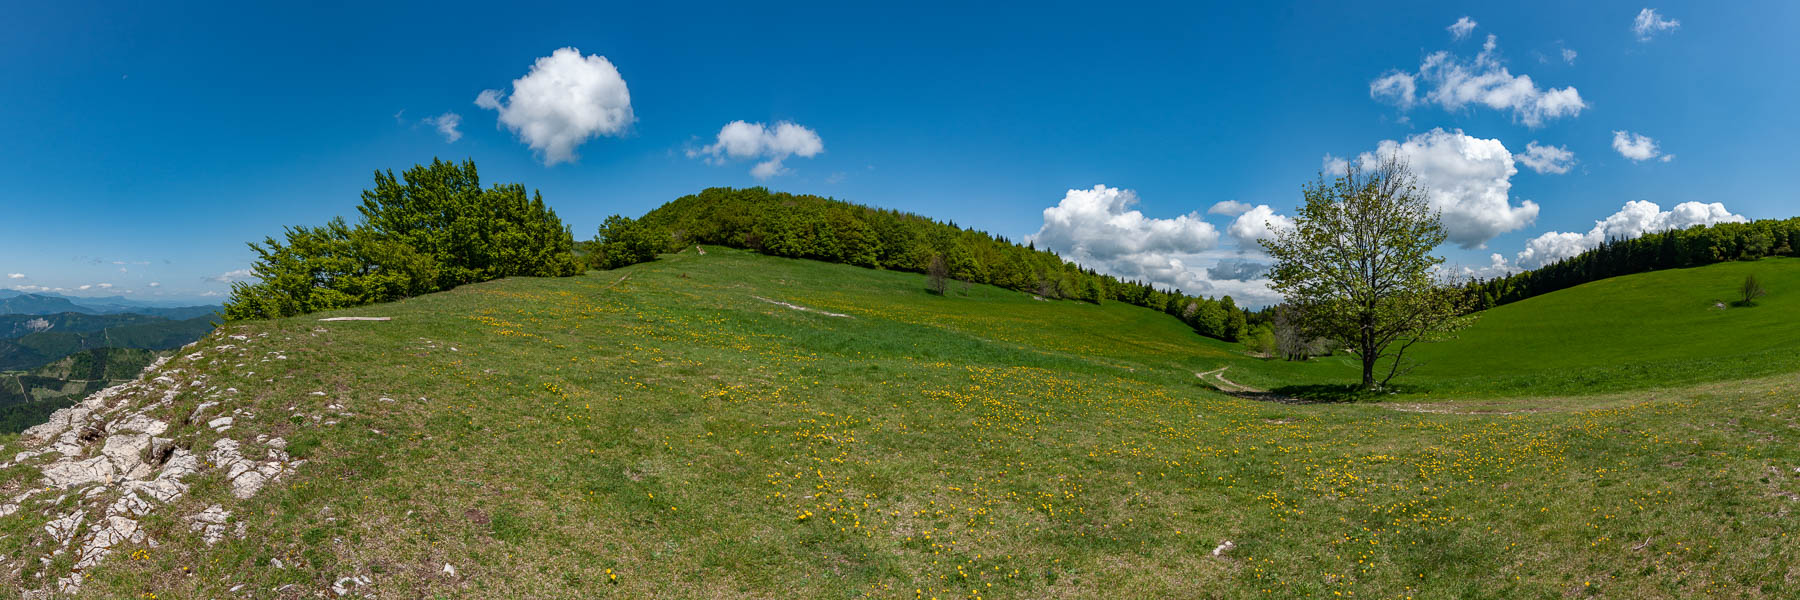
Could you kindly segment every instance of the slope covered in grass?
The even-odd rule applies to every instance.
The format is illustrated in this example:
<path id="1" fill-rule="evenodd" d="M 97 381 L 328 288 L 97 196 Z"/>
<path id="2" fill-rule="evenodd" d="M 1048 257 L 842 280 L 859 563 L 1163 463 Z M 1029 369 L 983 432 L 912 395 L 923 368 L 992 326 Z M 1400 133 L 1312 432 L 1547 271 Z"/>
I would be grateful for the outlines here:
<path id="1" fill-rule="evenodd" d="M 1604 389 L 1640 388 L 1732 379 L 1800 370 L 1800 302 L 1800 258 L 1771 258 L 1631 275 L 1602 280 L 1484 311 L 1475 325 L 1451 342 L 1422 348 L 1418 356 L 1426 365 L 1417 372 L 1433 386 L 1454 392 L 1479 387 L 1502 393 L 1579 391 L 1585 387 Z M 1748 275 L 1755 275 L 1771 293 L 1749 307 L 1733 306 L 1734 295 Z"/>
<path id="2" fill-rule="evenodd" d="M 505 279 L 394 303 L 303 317 L 228 325 L 155 373 L 171 393 L 148 416 L 170 423 L 164 436 L 198 452 L 233 439 L 251 456 L 279 438 L 300 467 L 246 500 L 234 497 L 221 469 L 203 465 L 186 495 L 137 522 L 157 546 L 126 542 L 86 575 L 86 597 L 314 597 L 338 585 L 378 598 L 813 597 L 937 598 L 1150 597 L 1793 597 L 1800 546 L 1788 538 L 1800 463 L 1800 408 L 1796 376 L 1550 403 L 1528 398 L 1489 403 L 1281 405 L 1217 395 L 1193 375 L 1233 355 L 1160 313 L 1116 304 L 1049 302 L 984 286 L 945 298 L 926 294 L 922 276 L 716 250 L 567 279 Z M 0 584 L 36 589 L 72 568 L 71 551 L 39 563 L 56 546 L 43 527 L 59 513 L 115 499 L 107 493 L 40 493 L 0 523 Z M 208 546 L 187 519 L 214 504 L 229 512 L 221 542 Z M 4 495 L 41 485 L 30 462 L 0 470 Z M 319 316 L 392 316 L 385 322 L 318 322 Z M 219 413 L 237 416 L 223 432 L 205 423 Z"/>
<path id="3" fill-rule="evenodd" d="M 1407 354 L 1415 369 L 1396 380 L 1399 400 L 1430 398 L 1496 398 L 1526 395 L 1586 395 L 1733 380 L 1800 371 L 1800 296 L 1800 258 L 1772 258 L 1628 275 L 1594 282 L 1482 311 L 1473 325 L 1444 342 L 1417 345 Z M 1317 388 L 1341 390 L 1358 380 L 1358 362 L 1350 355 L 1322 357 L 1303 363 L 1260 359 L 1228 352 L 1228 356 L 1204 368 L 1230 367 L 1227 376 L 1240 383 L 1301 395 Z M 1747 275 L 1755 275 L 1770 292 L 1751 307 L 1734 306 L 1732 297 Z"/>

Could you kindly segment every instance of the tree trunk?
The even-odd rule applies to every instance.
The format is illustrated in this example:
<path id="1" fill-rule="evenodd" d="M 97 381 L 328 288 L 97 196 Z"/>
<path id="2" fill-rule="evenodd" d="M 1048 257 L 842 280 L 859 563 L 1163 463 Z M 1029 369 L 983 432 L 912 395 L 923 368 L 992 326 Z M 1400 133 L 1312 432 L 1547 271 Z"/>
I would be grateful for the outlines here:
<path id="1" fill-rule="evenodd" d="M 1375 357 L 1373 353 L 1365 351 L 1362 357 L 1362 385 L 1365 390 L 1373 391 L 1378 388 L 1374 373 L 1375 367 Z"/>

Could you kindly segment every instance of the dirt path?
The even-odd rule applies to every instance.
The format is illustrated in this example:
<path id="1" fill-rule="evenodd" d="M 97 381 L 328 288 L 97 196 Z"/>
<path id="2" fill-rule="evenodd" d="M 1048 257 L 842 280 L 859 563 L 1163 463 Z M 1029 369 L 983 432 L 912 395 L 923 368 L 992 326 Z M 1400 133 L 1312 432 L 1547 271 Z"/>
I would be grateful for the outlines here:
<path id="1" fill-rule="evenodd" d="M 781 306 L 794 310 L 806 312 L 815 312 L 829 317 L 846 318 L 853 318 L 851 315 L 831 312 L 813 308 L 798 305 L 782 301 L 774 300 L 753 295 L 752 297 L 762 301 Z"/>
<path id="2" fill-rule="evenodd" d="M 1194 374 L 1200 379 L 1228 393 L 1263 394 L 1269 393 L 1265 390 L 1257 389 L 1234 382 L 1224 377 L 1222 373 L 1230 367 L 1226 366 L 1212 371 Z"/>

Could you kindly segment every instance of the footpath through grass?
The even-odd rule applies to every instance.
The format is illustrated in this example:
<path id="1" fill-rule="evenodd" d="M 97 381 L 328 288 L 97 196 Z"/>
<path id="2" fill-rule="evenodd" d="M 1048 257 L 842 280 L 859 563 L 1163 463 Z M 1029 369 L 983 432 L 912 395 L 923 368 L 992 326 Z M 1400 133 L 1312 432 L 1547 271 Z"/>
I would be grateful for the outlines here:
<path id="1" fill-rule="evenodd" d="M 1795 598 L 1800 588 L 1800 541 L 1789 538 L 1800 491 L 1800 378 L 1793 375 L 1683 389 L 1546 400 L 1285 406 L 1218 395 L 1192 374 L 1224 364 L 1250 365 L 1226 345 L 1201 340 L 1171 318 L 1135 307 L 1041 301 L 983 286 L 942 298 L 925 294 L 922 277 L 716 250 L 702 257 L 689 252 L 652 263 L 570 279 L 511 279 L 340 313 L 225 327 L 201 348 L 234 334 L 258 354 L 285 358 L 216 369 L 209 382 L 243 389 L 243 407 L 264 415 L 350 413 L 336 422 L 277 417 L 271 429 L 308 465 L 238 508 L 250 535 L 207 548 L 176 519 L 144 523 L 161 547 L 123 551 L 88 579 L 91 597 L 227 597 L 233 585 L 307 598 L 344 576 L 368 576 L 374 597 L 730 597 L 909 598 L 1184 597 L 1447 598 L 1674 597 Z M 1274 364 L 1269 371 L 1228 372 L 1246 384 L 1323 366 Z M 193 503 L 232 502 L 218 485 L 196 487 Z M 333 315 L 393 316 L 392 322 L 317 322 Z M 33 535 L 25 521 L 9 537 Z"/>

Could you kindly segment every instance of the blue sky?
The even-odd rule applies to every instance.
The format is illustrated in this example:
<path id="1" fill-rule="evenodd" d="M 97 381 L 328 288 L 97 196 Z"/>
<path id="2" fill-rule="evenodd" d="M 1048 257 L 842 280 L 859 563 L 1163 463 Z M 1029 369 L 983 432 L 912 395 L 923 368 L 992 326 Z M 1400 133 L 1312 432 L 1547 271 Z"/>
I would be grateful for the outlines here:
<path id="1" fill-rule="evenodd" d="M 1800 215 L 1800 194 L 1786 177 L 1800 162 L 1794 139 L 1800 132 L 1800 6 L 1793 3 L 1423 3 L 1377 10 L 1333 5 L 1262 8 L 1199 5 L 1033 4 L 1028 7 L 847 3 L 661 8 L 647 2 L 570 4 L 352 4 L 312 7 L 48 3 L 13 6 L 0 27 L 0 264 L 0 286 L 93 295 L 188 298 L 228 291 L 222 276 L 250 265 L 247 241 L 351 213 L 372 172 L 443 158 L 474 158 L 488 182 L 519 182 L 538 189 L 584 240 L 609 213 L 637 214 L 704 187 L 758 185 L 907 210 L 1051 247 L 1103 270 L 1211 294 L 1267 301 L 1253 267 L 1255 238 L 1296 206 L 1300 188 L 1334 157 L 1350 161 L 1388 147 L 1415 160 L 1461 236 L 1443 249 L 1452 262 L 1490 273 L 1572 252 L 1598 238 L 1687 224 Z M 591 90 L 629 89 L 629 118 L 599 125 L 569 120 L 586 109 L 531 97 L 513 84 L 562 47 L 579 49 L 576 60 L 539 67 L 602 78 Z M 475 100 L 488 89 L 522 127 L 574 128 L 571 161 L 537 149 Z M 733 138 L 750 156 L 733 156 L 720 131 L 733 121 L 768 125 L 770 136 Z M 772 135 L 779 122 L 794 123 L 817 147 Z M 1410 96 L 1377 84 L 1396 73 L 1414 82 Z M 454 142 L 431 121 L 448 112 L 459 118 Z M 756 165 L 783 155 L 780 174 L 753 176 Z M 593 67 L 597 56 L 616 69 L 621 86 Z M 597 95 L 567 101 L 618 108 Z"/>

